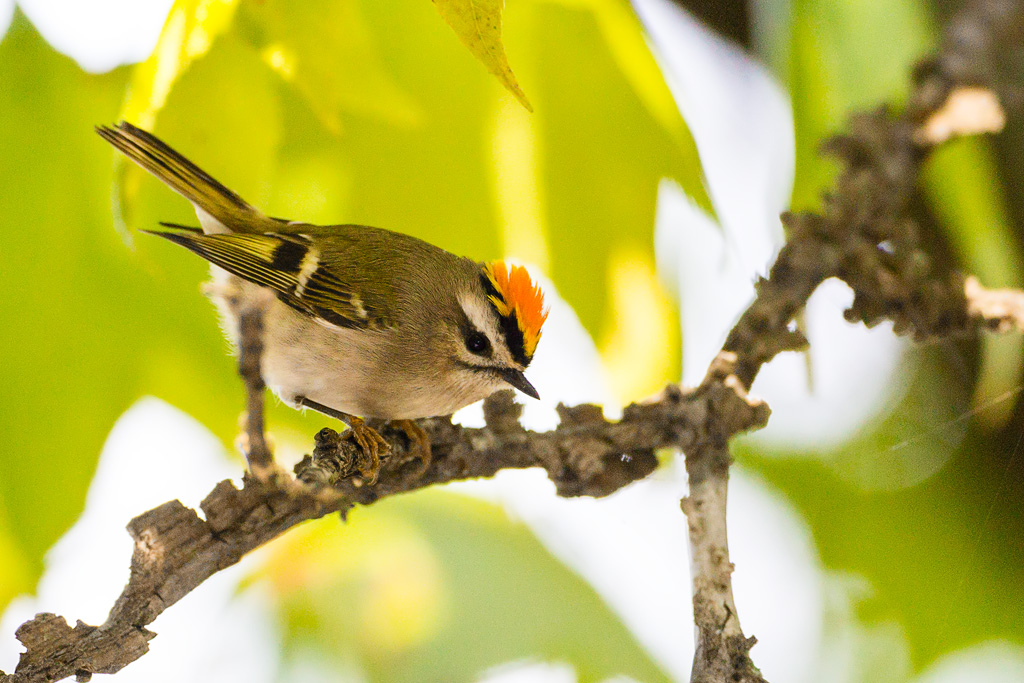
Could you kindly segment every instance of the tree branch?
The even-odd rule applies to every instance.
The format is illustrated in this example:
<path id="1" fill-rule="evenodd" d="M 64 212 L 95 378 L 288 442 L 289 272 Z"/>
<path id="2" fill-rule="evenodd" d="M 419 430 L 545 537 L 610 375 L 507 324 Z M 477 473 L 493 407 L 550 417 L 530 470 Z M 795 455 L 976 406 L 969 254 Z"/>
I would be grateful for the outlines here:
<path id="1" fill-rule="evenodd" d="M 978 324 L 995 332 L 1024 331 L 1024 291 L 1008 289 L 989 290 L 982 286 L 976 277 L 971 276 L 965 279 L 965 295 L 968 306 L 968 313 Z"/>
<path id="2" fill-rule="evenodd" d="M 242 449 L 246 456 L 250 471 L 259 472 L 271 467 L 273 463 L 273 457 L 265 438 L 264 401 L 265 385 L 261 370 L 261 362 L 263 351 L 263 323 L 262 312 L 254 306 L 242 311 L 239 319 L 239 374 L 242 378 L 246 389 L 247 401 Z"/>
<path id="3" fill-rule="evenodd" d="M 910 104 L 899 117 L 882 110 L 853 116 L 850 132 L 827 146 L 846 166 L 821 213 L 784 216 L 790 237 L 699 387 L 684 391 L 672 385 L 653 401 L 628 406 L 619 422 L 606 421 L 599 406 L 559 407 L 561 423 L 553 432 L 537 433 L 521 428 L 518 407 L 506 393 L 485 401 L 486 428 L 468 430 L 441 418 L 423 421 L 433 448 L 433 461 L 425 473 L 403 432 L 382 428 L 392 448 L 375 485 L 367 485 L 356 474 L 354 445 L 328 428 L 317 434 L 315 451 L 296 467 L 296 479 L 273 466 L 262 433 L 262 381 L 258 377 L 261 326 L 258 316 L 243 321 L 240 367 L 249 395 L 246 448 L 251 468 L 239 490 L 229 481 L 220 482 L 201 504 L 203 517 L 174 500 L 134 518 L 127 527 L 135 542 L 128 583 L 103 625 L 69 627 L 63 618 L 43 612 L 15 632 L 26 648 L 13 675 L 0 675 L 2 683 L 27 683 L 115 672 L 144 654 L 154 634 L 146 628 L 157 616 L 209 577 L 299 523 L 437 483 L 489 476 L 504 468 L 543 467 L 562 496 L 604 496 L 656 469 L 655 449 L 678 448 L 685 452 L 691 494 L 681 503 L 688 520 L 693 561 L 694 612 L 699 634 L 692 681 L 764 681 L 748 656 L 755 639 L 744 637 L 732 593 L 725 515 L 731 436 L 766 424 L 769 408 L 746 393 L 763 364 L 782 351 L 805 348 L 806 341 L 791 323 L 818 285 L 830 277 L 842 278 L 856 292 L 845 318 L 870 324 L 892 319 L 896 332 L 922 340 L 984 329 L 1024 329 L 1024 293 L 990 291 L 956 273 L 938 273 L 922 246 L 911 214 L 921 163 L 933 145 L 950 136 L 985 129 L 960 123 L 946 108 L 960 88 L 980 88 L 1005 106 L 1019 96 L 1002 69 L 1024 42 L 1023 0 L 976 0 L 950 24 L 941 53 L 918 68 Z"/>
<path id="4" fill-rule="evenodd" d="M 383 498 L 442 482 L 490 476 L 504 468 L 544 467 L 561 496 L 604 496 L 652 472 L 658 466 L 654 451 L 661 448 L 701 448 L 704 441 L 723 443 L 734 430 L 757 428 L 767 423 L 767 407 L 716 382 L 685 392 L 672 385 L 655 401 L 627 406 L 621 421 L 606 421 L 599 406 L 559 407 L 561 422 L 554 431 L 542 433 L 525 430 L 519 423 L 520 407 L 512 401 L 511 392 L 500 392 L 485 402 L 486 428 L 466 429 L 440 417 L 422 422 L 432 442 L 433 460 L 424 473 L 415 448 L 401 430 L 381 429 L 393 452 L 383 461 L 378 483 L 370 487 L 356 476 L 356 446 L 328 428 L 317 434 L 315 452 L 296 466 L 297 479 L 280 470 L 266 469 L 261 477 L 247 474 L 239 491 L 230 481 L 221 481 L 200 505 L 204 518 L 174 500 L 134 518 L 127 527 L 135 542 L 129 581 L 104 623 L 97 628 L 80 623 L 72 630 L 61 617 L 44 613 L 20 626 L 16 634 L 26 647 L 15 673 L 2 679 L 7 683 L 57 680 L 74 675 L 86 680 L 91 673 L 113 673 L 145 653 L 154 634 L 146 628 L 157 616 L 215 573 L 238 562 L 242 556 L 299 523 Z"/>
<path id="5" fill-rule="evenodd" d="M 1024 329 L 1024 292 L 990 292 L 956 272 L 939 272 L 921 243 L 913 212 L 922 162 L 936 145 L 954 136 L 1000 131 L 1006 118 L 1001 103 L 1019 101 L 1019 86 L 1005 70 L 1024 49 L 1024 4 L 1019 0 L 975 0 L 948 25 L 941 52 L 917 67 L 910 104 L 897 116 L 885 108 L 852 116 L 849 133 L 829 141 L 825 148 L 845 165 L 833 192 L 824 198 L 822 212 L 783 215 L 788 237 L 767 277 L 756 284 L 757 297 L 730 332 L 716 363 L 735 357 L 735 374 L 726 374 L 722 383 L 737 382 L 737 395 L 748 390 L 763 365 L 782 351 L 803 349 L 807 341 L 792 323 L 816 288 L 827 279 L 837 277 L 852 287 L 855 297 L 845 319 L 870 326 L 891 319 L 895 332 L 921 340 L 972 332 L 979 327 L 998 330 Z M 681 507 L 688 518 L 693 574 L 694 616 L 699 633 L 691 677 L 693 683 L 743 682 L 758 683 L 765 681 L 748 656 L 755 639 L 744 637 L 732 593 L 726 525 L 727 481 L 731 458 L 725 441 L 685 450 L 690 492 Z M 722 374 L 714 363 L 704 383 Z"/>

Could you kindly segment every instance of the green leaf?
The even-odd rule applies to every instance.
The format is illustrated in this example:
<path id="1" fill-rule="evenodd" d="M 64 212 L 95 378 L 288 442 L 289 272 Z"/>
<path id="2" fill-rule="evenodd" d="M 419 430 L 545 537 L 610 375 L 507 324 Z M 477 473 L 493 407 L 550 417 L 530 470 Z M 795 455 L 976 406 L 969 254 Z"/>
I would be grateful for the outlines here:
<path id="1" fill-rule="evenodd" d="M 0 612 L 1 614 L 9 602 L 19 595 L 31 592 L 38 577 L 38 568 L 31 566 L 27 553 L 13 533 L 9 521 L 3 517 L 0 510 L 0 557 L 5 558 L 0 564 Z"/>
<path id="2" fill-rule="evenodd" d="M 582 683 L 623 675 L 651 683 L 669 680 L 594 590 L 549 554 L 522 524 L 510 521 L 504 511 L 489 504 L 439 491 L 428 491 L 413 497 L 393 498 L 354 512 L 344 525 L 331 518 L 306 527 L 277 543 L 263 574 L 277 590 L 288 658 L 314 655 L 332 670 L 359 670 L 371 681 L 473 681 L 492 666 L 523 659 L 571 663 Z"/>
<path id="3" fill-rule="evenodd" d="M 604 38 L 599 18 L 591 11 L 542 2 L 529 16 L 529 39 L 533 60 L 525 64 L 536 76 L 537 123 L 551 272 L 558 286 L 596 340 L 619 395 L 625 400 L 642 398 L 679 373 L 679 350 L 677 312 L 654 275 L 653 229 L 659 180 L 666 177 L 677 179 L 690 194 L 694 187 L 694 171 L 700 167 L 696 156 L 684 153 L 636 92 Z"/>
<path id="4" fill-rule="evenodd" d="M 86 74 L 70 60 L 51 49 L 19 11 L 0 45 L 0 180 L 7 201 L 0 216 L 0 289 L 5 293 L 0 312 L 0 343 L 5 359 L 3 366 L 4 391 L 0 401 L 0 429 L 5 443 L 0 459 L 0 554 L 12 590 L 31 588 L 40 573 L 43 554 L 78 515 L 102 444 L 114 420 L 140 392 L 139 367 L 132 352 L 142 341 L 130 318 L 135 280 L 109 220 L 110 156 L 92 132 L 93 124 L 115 118 L 127 77 L 125 69 L 99 76 Z M 12 597 L 5 589 L 0 605 Z"/>
<path id="5" fill-rule="evenodd" d="M 349 0 L 310 0 L 300 3 L 277 0 L 244 3 L 236 24 L 237 33 L 255 49 L 272 69 L 301 93 L 326 128 L 336 134 L 341 131 L 343 111 L 379 117 L 398 126 L 410 127 L 418 123 L 423 115 L 420 106 L 394 82 L 382 60 L 357 2 Z"/>
<path id="6" fill-rule="evenodd" d="M 122 113 L 122 118 L 148 130 L 153 126 L 156 116 L 166 103 L 167 97 L 178 78 L 187 70 L 192 63 L 206 54 L 216 38 L 229 27 L 238 4 L 237 0 L 175 0 L 153 52 L 149 58 L 135 69 Z"/>
<path id="7" fill-rule="evenodd" d="M 454 31 L 460 40 L 470 51 L 516 98 L 527 110 L 532 112 L 533 108 L 518 83 L 508 63 L 502 39 L 502 14 L 504 7 L 504 0 L 433 0 L 435 6 L 444 19 Z"/>
<path id="8" fill-rule="evenodd" d="M 589 10 L 595 17 L 604 40 L 619 69 L 651 116 L 674 141 L 683 157 L 693 161 L 683 169 L 680 177 L 675 178 L 693 201 L 711 216 L 715 216 L 714 207 L 707 195 L 696 146 L 652 51 L 645 30 L 629 3 L 624 0 L 548 0 L 568 7 Z"/>
<path id="9" fill-rule="evenodd" d="M 1020 269 L 1022 257 L 1019 241 L 1012 231 L 998 174 L 990 146 L 984 138 L 970 137 L 955 140 L 940 146 L 928 160 L 923 170 L 924 190 L 930 203 L 950 238 L 967 272 L 978 274 L 989 287 L 1020 287 L 1024 282 Z"/>
<path id="10" fill-rule="evenodd" d="M 918 0 L 773 0 L 758 6 L 759 17 L 771 17 L 771 21 L 755 22 L 758 48 L 778 77 L 788 85 L 793 105 L 796 134 L 796 170 L 792 206 L 795 211 L 818 207 L 821 193 L 832 185 L 836 170 L 834 162 L 819 155 L 821 141 L 845 128 L 846 118 L 854 111 L 873 108 L 882 103 L 901 104 L 908 92 L 913 64 L 933 46 L 933 28 L 925 3 Z"/>

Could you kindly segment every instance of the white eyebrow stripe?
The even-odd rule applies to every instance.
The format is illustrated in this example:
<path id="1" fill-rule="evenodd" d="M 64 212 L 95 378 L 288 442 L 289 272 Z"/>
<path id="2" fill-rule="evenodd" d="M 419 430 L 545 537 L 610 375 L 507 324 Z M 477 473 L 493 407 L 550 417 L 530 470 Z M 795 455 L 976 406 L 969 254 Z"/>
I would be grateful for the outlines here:
<path id="1" fill-rule="evenodd" d="M 474 299 L 468 296 L 460 295 L 458 301 L 463 311 L 474 328 L 486 334 L 489 338 L 494 337 L 492 333 L 496 331 L 489 318 L 485 309 Z"/>
<path id="2" fill-rule="evenodd" d="M 311 245 L 301 261 L 299 272 L 297 276 L 297 283 L 295 289 L 295 296 L 301 298 L 306 286 L 319 265 L 319 251 Z"/>
<path id="3" fill-rule="evenodd" d="M 514 365 L 513 361 L 504 336 L 498 326 L 497 314 L 486 301 L 463 294 L 458 297 L 458 301 L 466 316 L 472 325 L 486 336 L 491 344 L 493 351 L 493 360 L 502 365 Z"/>

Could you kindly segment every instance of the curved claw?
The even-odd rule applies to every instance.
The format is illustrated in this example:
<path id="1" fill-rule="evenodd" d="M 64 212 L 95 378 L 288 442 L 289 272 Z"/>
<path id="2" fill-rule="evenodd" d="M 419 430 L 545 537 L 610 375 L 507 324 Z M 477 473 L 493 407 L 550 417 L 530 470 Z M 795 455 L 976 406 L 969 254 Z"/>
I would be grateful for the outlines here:
<path id="1" fill-rule="evenodd" d="M 421 476 L 427 472 L 432 460 L 432 448 L 430 439 L 426 432 L 413 420 L 404 419 L 402 420 L 395 420 L 391 423 L 402 429 L 411 442 L 415 444 L 418 448 L 418 456 L 422 463 L 420 471 Z"/>
<path id="2" fill-rule="evenodd" d="M 387 455 L 390 451 L 390 445 L 377 431 L 365 424 L 363 419 L 356 417 L 350 417 L 349 430 L 345 434 L 354 440 L 364 454 L 369 459 L 368 463 L 361 459 L 357 466 L 361 476 L 367 479 L 370 485 L 375 484 L 379 475 L 381 455 Z"/>
<path id="3" fill-rule="evenodd" d="M 356 465 L 360 475 L 367 479 L 370 485 L 376 483 L 379 474 L 381 456 L 386 456 L 391 450 L 390 444 L 374 429 L 366 425 L 364 420 L 358 417 L 344 413 L 302 396 L 297 396 L 295 402 L 301 406 L 311 408 L 326 415 L 333 417 L 346 423 L 349 429 L 342 434 L 342 438 L 350 438 L 354 440 L 364 455 L 370 460 L 368 464 L 362 460 Z"/>

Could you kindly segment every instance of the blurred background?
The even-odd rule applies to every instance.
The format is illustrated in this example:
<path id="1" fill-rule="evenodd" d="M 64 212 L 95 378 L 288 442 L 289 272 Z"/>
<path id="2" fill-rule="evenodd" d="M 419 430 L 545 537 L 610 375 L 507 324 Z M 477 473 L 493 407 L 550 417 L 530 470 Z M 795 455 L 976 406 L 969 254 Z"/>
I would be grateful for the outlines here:
<path id="1" fill-rule="evenodd" d="M 697 383 L 783 240 L 779 211 L 814 208 L 838 169 L 816 149 L 854 110 L 905 99 L 911 64 L 938 44 L 940 26 L 961 3 L 936 0 L 509 0 L 504 13 L 504 42 L 511 66 L 536 111 L 529 113 L 473 58 L 427 0 L 0 0 L 0 381 L 0 670 L 13 671 L 20 649 L 13 630 L 39 610 L 99 624 L 126 580 L 131 543 L 123 527 L 132 516 L 174 497 L 195 506 L 220 478 L 240 476 L 243 462 L 232 445 L 244 396 L 212 308 L 198 291 L 207 271 L 200 259 L 135 231 L 161 220 L 194 224 L 189 204 L 116 156 L 91 128 L 124 118 L 153 131 L 269 214 L 325 223 L 364 223 L 403 231 L 479 260 L 509 256 L 543 280 L 553 310 L 529 375 L 544 399 L 525 406 L 527 427 L 552 428 L 557 402 L 599 401 L 609 415 L 675 381 Z M 745 631 L 759 638 L 752 657 L 770 682 L 1024 682 L 1024 351 L 1018 334 L 919 346 L 841 320 L 850 291 L 831 281 L 812 298 L 805 318 L 811 353 L 782 356 L 765 368 L 752 390 L 774 409 L 770 426 L 737 444 L 729 513 L 737 601 Z M 119 681 L 686 681 L 693 649 L 686 526 L 677 504 L 686 487 L 680 458 L 668 453 L 658 473 L 604 500 L 563 500 L 538 472 L 516 472 L 405 496 L 301 527 L 209 581 L 156 621 L 152 652 L 117 675 Z M 919 220 L 934 233 L 936 255 L 993 286 L 1024 286 L 1024 128 L 1018 115 L 999 138 L 959 140 L 929 159 L 921 185 Z M 296 462 L 325 420 L 272 404 L 268 420 L 279 460 Z M 456 415 L 465 425 L 483 422 L 479 405 Z"/>

